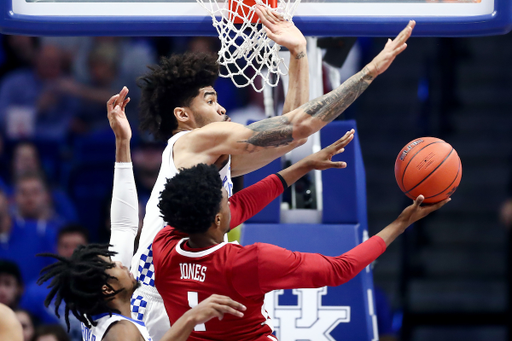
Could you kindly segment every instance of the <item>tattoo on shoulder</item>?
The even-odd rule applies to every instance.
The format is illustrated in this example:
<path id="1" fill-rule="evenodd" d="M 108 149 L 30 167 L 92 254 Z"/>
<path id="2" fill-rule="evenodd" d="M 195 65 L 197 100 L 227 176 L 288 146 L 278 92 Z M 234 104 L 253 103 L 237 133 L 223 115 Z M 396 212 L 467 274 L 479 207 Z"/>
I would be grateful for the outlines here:
<path id="1" fill-rule="evenodd" d="M 337 117 L 351 105 L 368 87 L 374 78 L 370 73 L 368 68 L 366 66 L 364 69 L 350 78 L 336 89 L 327 94 L 309 102 L 304 105 L 303 108 L 306 113 L 312 116 L 320 119 L 325 122 L 329 122 L 333 120 Z"/>
<path id="2" fill-rule="evenodd" d="M 296 55 L 295 59 L 301 59 L 306 56 L 305 52 L 302 51 L 300 52 Z"/>
<path id="3" fill-rule="evenodd" d="M 243 141 L 239 141 L 239 143 L 248 143 L 247 149 L 251 145 L 257 147 L 276 147 L 289 145 L 293 140 L 292 134 L 293 128 L 287 118 L 283 116 L 280 116 L 258 121 L 246 127 L 250 129 L 255 133 L 248 139 Z"/>

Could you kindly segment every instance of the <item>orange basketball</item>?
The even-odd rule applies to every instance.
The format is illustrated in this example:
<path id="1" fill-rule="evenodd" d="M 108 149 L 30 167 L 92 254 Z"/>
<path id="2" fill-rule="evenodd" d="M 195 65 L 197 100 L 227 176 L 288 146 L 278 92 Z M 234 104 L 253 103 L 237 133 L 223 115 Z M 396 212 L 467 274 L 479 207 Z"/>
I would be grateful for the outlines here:
<path id="1" fill-rule="evenodd" d="M 418 195 L 422 194 L 425 198 L 424 203 L 435 203 L 443 200 L 451 196 L 457 188 L 460 182 L 462 174 L 462 165 L 459 156 L 455 150 L 451 145 L 440 139 L 432 137 L 423 137 L 414 140 L 407 144 L 400 152 L 397 157 L 395 164 L 395 177 L 400 188 L 410 199 L 416 199 Z"/>

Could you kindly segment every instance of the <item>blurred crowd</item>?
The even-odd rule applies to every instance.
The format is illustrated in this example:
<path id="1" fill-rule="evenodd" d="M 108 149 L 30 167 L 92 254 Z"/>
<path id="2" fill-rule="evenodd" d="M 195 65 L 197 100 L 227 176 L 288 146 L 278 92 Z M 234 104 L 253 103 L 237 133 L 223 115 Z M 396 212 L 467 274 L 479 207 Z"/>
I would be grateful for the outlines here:
<path id="1" fill-rule="evenodd" d="M 36 283 L 40 270 L 53 262 L 51 257 L 34 257 L 40 253 L 55 253 L 69 258 L 77 245 L 93 242 L 109 242 L 109 212 L 115 150 L 114 138 L 106 118 L 106 101 L 126 85 L 130 90 L 131 103 L 127 106 L 127 114 L 134 130 L 133 161 L 139 193 L 141 218 L 159 169 L 163 145 L 137 133 L 137 108 L 140 95 L 136 79 L 145 73 L 148 65 L 156 64 L 160 57 L 189 50 L 215 53 L 218 49 L 218 38 L 178 38 L 49 37 L 45 38 L 0 35 L 0 301 L 13 309 L 24 327 L 24 341 L 81 341 L 80 323 L 72 318 L 70 333 L 64 331 L 65 322 L 57 318 L 51 303 L 47 309 L 44 302 L 49 289 Z M 229 79 L 220 78 L 216 85 L 220 102 L 237 117 L 236 111 L 245 113 L 238 120 L 260 119 L 264 116 L 262 105 L 253 103 L 260 99 L 248 89 L 237 89 Z M 250 115 L 238 108 L 250 107 Z"/>

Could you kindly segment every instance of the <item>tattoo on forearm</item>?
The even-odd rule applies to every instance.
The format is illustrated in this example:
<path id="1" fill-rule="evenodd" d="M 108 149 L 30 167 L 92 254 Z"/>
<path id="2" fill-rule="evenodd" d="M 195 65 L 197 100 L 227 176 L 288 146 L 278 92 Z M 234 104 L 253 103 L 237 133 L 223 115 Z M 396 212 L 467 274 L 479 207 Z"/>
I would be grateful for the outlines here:
<path id="1" fill-rule="evenodd" d="M 305 57 L 305 52 L 302 51 L 300 52 L 296 55 L 295 59 L 303 59 L 301 58 Z"/>
<path id="2" fill-rule="evenodd" d="M 333 120 L 348 108 L 367 88 L 373 79 L 373 78 L 366 66 L 364 69 L 347 80 L 338 88 L 323 96 L 304 104 L 303 108 L 306 113 L 312 116 L 320 119 L 325 122 L 330 122 Z"/>
<path id="3" fill-rule="evenodd" d="M 252 124 L 246 127 L 254 131 L 254 135 L 247 140 L 239 141 L 241 143 L 248 143 L 247 148 L 249 149 L 251 145 L 257 147 L 276 147 L 289 145 L 293 141 L 292 132 L 292 126 L 286 117 L 280 116 L 263 120 Z"/>

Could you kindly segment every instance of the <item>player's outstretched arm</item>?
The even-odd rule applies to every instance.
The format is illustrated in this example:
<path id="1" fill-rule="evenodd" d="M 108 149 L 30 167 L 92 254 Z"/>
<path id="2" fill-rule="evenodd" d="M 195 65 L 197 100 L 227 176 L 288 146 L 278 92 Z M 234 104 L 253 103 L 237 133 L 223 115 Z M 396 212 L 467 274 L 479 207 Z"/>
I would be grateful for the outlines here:
<path id="1" fill-rule="evenodd" d="M 272 10 L 263 6 L 256 5 L 255 9 L 263 25 L 268 37 L 278 44 L 287 48 L 290 52 L 289 75 L 289 81 L 288 90 L 283 108 L 283 114 L 295 109 L 306 103 L 309 99 L 309 74 L 307 52 L 307 43 L 305 37 L 293 23 L 286 20 L 279 14 Z"/>
<path id="2" fill-rule="evenodd" d="M 132 133 L 130 125 L 125 114 L 125 109 L 130 100 L 127 96 L 129 91 L 125 86 L 119 94 L 112 96 L 107 103 L 107 109 L 109 122 L 116 138 L 116 160 L 114 172 L 114 178 L 111 208 L 111 231 L 110 244 L 112 245 L 110 249 L 118 253 L 113 257 L 113 261 L 120 261 L 126 265 L 130 265 L 133 254 L 134 242 L 137 233 L 139 221 L 138 212 L 138 200 L 131 160 L 130 142 Z"/>
<path id="3" fill-rule="evenodd" d="M 217 318 L 222 321 L 224 314 L 231 314 L 240 318 L 244 316 L 243 311 L 247 310 L 245 306 L 225 296 L 213 294 L 208 298 L 200 303 L 195 307 L 189 310 L 181 317 L 177 320 L 161 339 L 161 341 L 186 341 L 196 325 L 204 323 L 213 318 Z"/>
<path id="4" fill-rule="evenodd" d="M 419 195 L 416 200 L 415 199 L 411 205 L 404 209 L 397 219 L 380 231 L 377 235 L 383 239 L 388 247 L 398 236 L 404 232 L 406 228 L 421 219 L 425 217 L 432 212 L 439 209 L 451 200 L 451 198 L 446 199 L 438 203 L 430 205 L 422 205 L 424 199 L 424 195 Z"/>
<path id="5" fill-rule="evenodd" d="M 389 39 L 384 48 L 374 59 L 359 72 L 350 78 L 337 88 L 325 95 L 311 101 L 305 104 L 301 107 L 283 116 L 294 126 L 309 127 L 308 136 L 317 131 L 340 115 L 364 92 L 376 77 L 386 71 L 391 64 L 398 55 L 405 50 L 407 46 L 406 42 L 411 35 L 416 22 L 411 20 L 405 28 L 398 35 L 394 40 Z"/>
<path id="6" fill-rule="evenodd" d="M 233 284 L 239 293 L 247 297 L 268 292 L 277 289 L 306 288 L 316 288 L 326 286 L 338 286 L 352 279 L 367 266 L 377 259 L 396 238 L 410 225 L 445 205 L 450 200 L 448 199 L 436 204 L 422 206 L 423 196 L 419 196 L 412 205 L 403 210 L 397 219 L 374 236 L 343 254 L 336 257 L 329 257 L 314 253 L 292 252 L 270 244 L 258 243 L 240 250 L 234 258 L 232 274 Z M 254 257 L 246 257 L 254 254 Z"/>
<path id="7" fill-rule="evenodd" d="M 261 167 L 287 152 L 304 143 L 306 138 L 317 131 L 340 115 L 363 93 L 377 76 L 386 71 L 398 54 L 404 51 L 406 47 L 406 42 L 410 36 L 415 25 L 415 21 L 410 21 L 406 28 L 393 40 L 389 40 L 383 50 L 362 70 L 350 78 L 336 89 L 325 95 L 313 100 L 282 116 L 262 120 L 243 128 L 233 128 L 229 130 L 230 134 L 226 139 L 227 144 L 221 143 L 217 146 L 221 148 L 228 147 L 233 148 L 232 152 L 223 153 L 233 155 L 232 162 L 232 172 L 233 176 L 243 175 Z M 258 157 L 253 156 L 251 162 L 245 154 L 258 152 Z"/>

